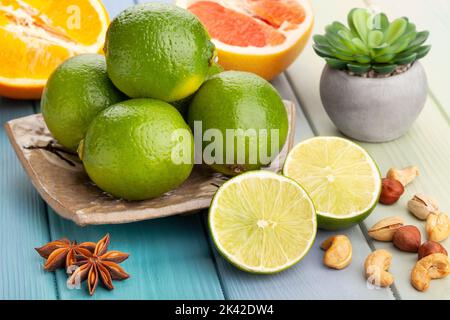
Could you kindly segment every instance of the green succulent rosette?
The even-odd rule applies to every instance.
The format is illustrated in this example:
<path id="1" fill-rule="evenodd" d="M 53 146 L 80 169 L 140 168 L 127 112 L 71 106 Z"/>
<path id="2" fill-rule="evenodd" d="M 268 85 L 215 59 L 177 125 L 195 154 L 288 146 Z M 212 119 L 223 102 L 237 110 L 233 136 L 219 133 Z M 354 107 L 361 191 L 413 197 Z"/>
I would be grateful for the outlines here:
<path id="1" fill-rule="evenodd" d="M 347 70 L 356 74 L 363 74 L 372 70 L 379 74 L 388 74 L 394 72 L 399 66 L 411 64 L 427 55 L 432 46 L 424 45 L 429 35 L 428 31 L 417 31 L 415 24 L 410 22 L 406 17 L 399 18 L 390 22 L 385 13 L 374 14 L 367 9 L 355 8 L 348 13 L 348 26 L 336 21 L 325 27 L 325 35 L 315 35 L 313 48 L 318 55 L 324 58 L 329 66 L 334 69 Z"/>

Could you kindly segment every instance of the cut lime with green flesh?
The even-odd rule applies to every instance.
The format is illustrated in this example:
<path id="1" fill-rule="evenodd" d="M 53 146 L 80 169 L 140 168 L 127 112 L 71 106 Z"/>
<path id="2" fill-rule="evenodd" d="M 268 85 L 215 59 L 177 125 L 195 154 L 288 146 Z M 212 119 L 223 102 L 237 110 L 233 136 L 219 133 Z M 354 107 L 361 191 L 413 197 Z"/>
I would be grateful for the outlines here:
<path id="1" fill-rule="evenodd" d="M 346 139 L 335 137 L 317 137 L 302 142 L 293 148 L 287 158 L 283 170 L 284 175 L 293 179 L 303 186 L 311 197 L 317 210 L 319 227 L 326 229 L 339 229 L 349 227 L 365 219 L 373 210 L 378 202 L 381 189 L 381 178 L 379 170 L 375 162 L 365 150 L 356 144 Z"/>
<path id="2" fill-rule="evenodd" d="M 293 180 L 277 174 L 265 171 L 252 171 L 238 176 L 226 182 L 217 192 L 212 201 L 209 213 L 209 226 L 212 237 L 219 251 L 226 259 L 239 268 L 246 271 L 256 273 L 275 273 L 286 269 L 298 262 L 306 255 L 313 243 L 316 235 L 317 225 L 314 205 L 305 190 Z"/>

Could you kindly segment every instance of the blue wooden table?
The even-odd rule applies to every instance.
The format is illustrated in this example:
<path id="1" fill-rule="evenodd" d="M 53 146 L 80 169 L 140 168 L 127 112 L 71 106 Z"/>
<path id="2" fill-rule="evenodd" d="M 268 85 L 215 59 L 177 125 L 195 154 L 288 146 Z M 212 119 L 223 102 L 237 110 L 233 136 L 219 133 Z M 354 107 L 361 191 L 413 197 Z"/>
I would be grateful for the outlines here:
<path id="1" fill-rule="evenodd" d="M 333 233 L 320 231 L 314 246 L 306 258 L 294 267 L 280 274 L 267 276 L 253 275 L 237 270 L 218 255 L 211 242 L 205 222 L 205 213 L 120 225 L 80 227 L 59 217 L 37 194 L 15 156 L 4 131 L 0 130 L 0 257 L 0 299 L 403 299 L 428 299 L 433 298 L 450 299 L 450 277 L 434 282 L 427 293 L 419 293 L 409 285 L 409 274 L 416 259 L 415 255 L 397 252 L 388 244 L 371 241 L 366 235 L 367 228 L 383 217 L 390 215 L 401 215 L 409 223 L 417 225 L 424 231 L 423 224 L 414 219 L 406 210 L 405 203 L 413 193 L 421 191 L 437 197 L 443 209 L 450 208 L 450 170 L 448 165 L 450 157 L 450 92 L 444 75 L 450 74 L 448 35 L 450 27 L 447 17 L 450 12 L 450 5 L 447 0 L 433 0 L 433 5 L 420 0 L 345 0 L 315 0 L 316 21 L 315 32 L 322 32 L 325 25 L 334 20 L 343 20 L 351 7 L 377 6 L 392 16 L 408 15 L 421 28 L 430 30 L 433 49 L 424 62 L 429 78 L 430 90 L 426 108 L 407 135 L 394 142 L 382 144 L 363 144 L 373 155 L 383 171 L 393 166 L 418 165 L 422 172 L 421 177 L 412 185 L 399 203 L 391 207 L 379 206 L 365 222 L 343 232 L 350 237 L 354 250 L 353 263 L 343 271 L 328 270 L 321 262 L 323 253 L 319 247 L 321 241 Z M 108 231 L 111 235 L 111 248 L 130 253 L 131 257 L 121 265 L 132 275 L 129 280 L 114 283 L 116 289 L 110 292 L 100 287 L 91 298 L 85 290 L 69 290 L 66 286 L 66 276 L 63 271 L 52 273 L 43 271 L 43 261 L 36 253 L 33 248 L 63 236 L 80 241 L 97 241 Z M 284 98 L 294 101 L 298 108 L 296 142 L 316 135 L 339 135 L 322 108 L 318 92 L 319 79 L 323 61 L 315 56 L 310 45 L 290 69 L 272 82 Z M 384 289 L 371 289 L 366 284 L 363 272 L 363 260 L 374 248 L 386 248 L 395 254 L 391 270 L 396 280 L 392 287 Z M 39 101 L 16 101 L 0 98 L 0 123 L 19 117 L 39 112 Z M 131 0 L 103 0 L 111 17 L 135 2 Z M 443 243 L 450 249 L 450 240 Z"/>

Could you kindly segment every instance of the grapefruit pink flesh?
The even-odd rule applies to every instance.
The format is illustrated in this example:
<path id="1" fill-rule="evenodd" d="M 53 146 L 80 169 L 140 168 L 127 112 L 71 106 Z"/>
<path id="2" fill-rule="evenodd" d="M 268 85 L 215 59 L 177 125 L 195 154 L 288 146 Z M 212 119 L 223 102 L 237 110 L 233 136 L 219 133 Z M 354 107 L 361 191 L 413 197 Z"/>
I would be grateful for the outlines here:
<path id="1" fill-rule="evenodd" d="M 247 2 L 249 7 L 256 16 L 258 18 L 263 20 L 274 27 L 277 28 L 281 27 L 284 22 L 287 22 L 292 24 L 297 25 L 301 24 L 305 19 L 305 12 L 302 6 L 294 1 L 290 0 L 281 1 L 273 0 L 250 0 Z"/>
<path id="2" fill-rule="evenodd" d="M 233 8 L 225 7 L 218 3 L 210 1 L 201 1 L 195 2 L 187 8 L 198 17 L 206 27 L 212 38 L 233 46 L 247 47 L 249 46 L 258 47 L 275 46 L 284 43 L 286 39 L 284 32 L 294 29 L 305 20 L 305 12 L 302 5 L 292 0 L 248 0 L 240 3 L 241 7 L 236 10 Z"/>

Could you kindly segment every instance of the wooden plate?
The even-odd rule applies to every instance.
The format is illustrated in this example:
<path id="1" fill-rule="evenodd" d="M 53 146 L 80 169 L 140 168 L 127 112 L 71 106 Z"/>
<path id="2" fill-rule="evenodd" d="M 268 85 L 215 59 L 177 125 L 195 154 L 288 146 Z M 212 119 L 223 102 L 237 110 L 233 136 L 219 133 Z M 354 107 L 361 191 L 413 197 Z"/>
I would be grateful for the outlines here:
<path id="1" fill-rule="evenodd" d="M 53 138 L 47 128 L 41 114 L 35 114 L 6 122 L 5 127 L 11 143 L 21 163 L 36 189 L 47 203 L 61 216 L 74 222 L 79 225 L 102 224 L 118 224 L 182 214 L 209 207 L 211 199 L 218 187 L 228 179 L 226 176 L 214 172 L 205 166 L 196 165 L 191 175 L 185 183 L 178 188 L 165 194 L 158 198 L 142 201 L 128 201 L 114 198 L 101 190 L 90 180 L 83 168 L 82 164 L 76 154 L 69 152 L 54 142 Z M 289 101 L 284 101 L 289 119 L 289 127 L 288 140 L 281 152 L 271 165 L 265 169 L 278 172 L 284 163 L 287 153 L 292 147 L 294 141 L 295 125 L 295 105 Z"/>

